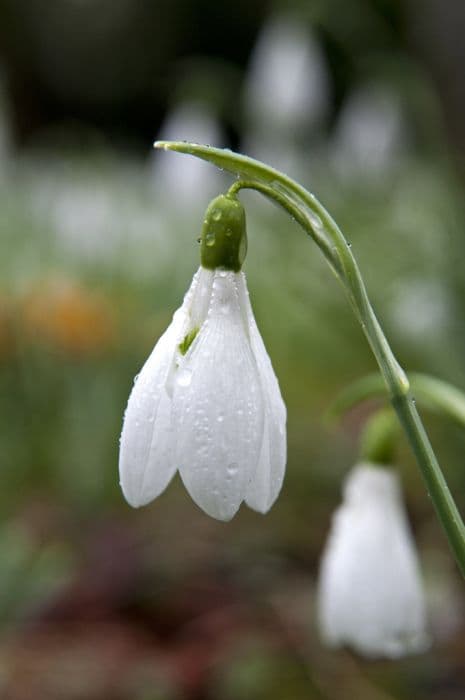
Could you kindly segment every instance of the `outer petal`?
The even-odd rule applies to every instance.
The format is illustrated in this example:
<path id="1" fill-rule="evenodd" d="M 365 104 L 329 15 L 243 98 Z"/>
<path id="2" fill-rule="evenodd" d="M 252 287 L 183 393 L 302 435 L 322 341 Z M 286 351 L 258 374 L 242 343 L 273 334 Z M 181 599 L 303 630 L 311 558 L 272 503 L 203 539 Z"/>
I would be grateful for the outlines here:
<path id="1" fill-rule="evenodd" d="M 241 313 L 237 287 L 241 276 L 233 272 L 215 271 L 210 305 L 207 318 L 178 371 L 173 398 L 173 410 L 177 433 L 177 460 L 181 476 L 194 501 L 211 516 L 223 520 L 229 520 L 239 508 L 257 464 L 263 435 L 263 404 L 257 371 Z"/>
<path id="2" fill-rule="evenodd" d="M 241 304 L 248 328 L 251 346 L 257 368 L 264 401 L 264 427 L 263 438 L 258 465 L 253 479 L 249 486 L 246 497 L 246 502 L 249 507 L 263 513 L 269 510 L 278 496 L 282 486 L 285 471 L 287 447 L 286 440 L 286 408 L 282 398 L 278 382 L 262 339 L 256 324 L 247 289 L 245 275 L 241 272 L 240 294 Z"/>
<path id="3" fill-rule="evenodd" d="M 177 346 L 184 334 L 189 323 L 189 309 L 198 281 L 197 273 L 185 298 L 182 307 L 176 311 L 171 324 L 159 340 L 137 377 L 128 401 L 120 442 L 120 456 L 119 460 L 120 484 L 127 501 L 134 507 L 145 505 L 156 497 L 166 488 L 176 469 L 174 457 L 174 444 L 171 420 L 171 399 L 167 390 L 167 380 L 172 371 L 176 356 Z"/>
<path id="4" fill-rule="evenodd" d="M 384 656 L 393 658 L 425 649 L 428 644 L 423 597 L 415 549 L 401 500 L 398 478 L 392 470 L 376 466 L 362 465 L 353 470 L 346 483 L 343 503 L 335 515 L 330 536 L 322 562 L 319 585 L 319 615 L 323 636 L 330 645 L 337 646 L 347 644 L 363 655 L 371 657 Z"/>

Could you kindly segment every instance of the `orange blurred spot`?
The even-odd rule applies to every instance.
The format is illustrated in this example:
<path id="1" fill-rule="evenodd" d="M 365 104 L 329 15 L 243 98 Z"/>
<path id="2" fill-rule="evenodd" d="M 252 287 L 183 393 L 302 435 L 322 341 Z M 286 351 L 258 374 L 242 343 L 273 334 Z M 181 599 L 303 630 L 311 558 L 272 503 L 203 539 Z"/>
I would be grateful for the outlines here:
<path id="1" fill-rule="evenodd" d="M 113 310 L 107 300 L 100 295 L 68 280 L 52 280 L 29 292 L 23 300 L 21 312 L 21 324 L 26 334 L 38 340 L 53 345 L 63 351 L 78 355 L 92 354 L 107 349 L 113 342 L 115 335 L 115 323 Z"/>

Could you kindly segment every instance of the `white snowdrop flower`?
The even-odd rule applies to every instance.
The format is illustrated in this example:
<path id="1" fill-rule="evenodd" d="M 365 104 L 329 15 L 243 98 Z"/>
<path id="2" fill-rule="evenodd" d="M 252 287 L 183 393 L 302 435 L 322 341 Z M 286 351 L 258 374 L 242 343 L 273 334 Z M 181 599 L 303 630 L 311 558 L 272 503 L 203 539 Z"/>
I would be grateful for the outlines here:
<path id="1" fill-rule="evenodd" d="M 399 479 L 394 470 L 365 462 L 354 468 L 345 482 L 342 504 L 335 514 L 321 565 L 318 594 L 319 623 L 324 640 L 331 646 L 348 646 L 366 657 L 396 657 L 424 650 L 429 645 L 426 630 L 425 606 L 417 558 L 402 499 Z"/>
<path id="2" fill-rule="evenodd" d="M 255 124 L 268 129 L 278 129 L 287 133 L 294 130 L 300 131 L 310 129 L 319 124 L 328 107 L 330 90 L 328 72 L 323 52 L 316 38 L 308 27 L 298 18 L 291 15 L 279 15 L 271 18 L 264 26 L 253 52 L 245 86 L 245 106 L 248 117 Z"/>
<path id="3" fill-rule="evenodd" d="M 247 290 L 245 275 L 240 270 L 246 251 L 244 210 L 237 199 L 223 194 L 212 202 L 207 211 L 202 232 L 201 263 L 181 306 L 137 377 L 126 410 L 120 446 L 120 477 L 122 490 L 128 502 L 135 507 L 148 503 L 164 490 L 177 470 L 194 501 L 208 514 L 221 520 L 231 519 L 243 501 L 257 511 L 266 512 L 277 498 L 284 476 L 286 456 L 286 411 L 275 375 L 255 322 Z"/>

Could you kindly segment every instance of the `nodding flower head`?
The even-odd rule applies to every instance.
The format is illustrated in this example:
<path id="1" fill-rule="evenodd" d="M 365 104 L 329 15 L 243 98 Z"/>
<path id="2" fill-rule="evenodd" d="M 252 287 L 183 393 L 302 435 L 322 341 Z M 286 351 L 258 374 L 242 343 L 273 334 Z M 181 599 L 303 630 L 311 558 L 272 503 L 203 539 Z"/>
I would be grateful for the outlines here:
<path id="1" fill-rule="evenodd" d="M 321 564 L 318 596 L 319 620 L 323 638 L 331 646 L 348 646 L 368 657 L 398 657 L 423 650 L 429 645 L 426 631 L 425 608 L 417 558 L 402 499 L 399 478 L 393 469 L 365 463 L 354 468 L 345 482 L 343 502 L 334 515 L 330 534 Z"/>
<path id="2" fill-rule="evenodd" d="M 128 401 L 120 443 L 120 483 L 127 501 L 135 507 L 147 504 L 164 490 L 177 470 L 193 500 L 208 514 L 221 520 L 231 520 L 243 501 L 257 511 L 266 512 L 278 496 L 284 476 L 286 457 L 286 411 L 272 366 L 254 319 L 242 266 L 246 251 L 245 216 L 242 206 L 234 197 L 223 195 L 214 200 L 207 210 L 201 238 L 201 266 L 195 275 L 181 307 L 175 312 L 171 324 L 158 341 L 138 376 Z"/>

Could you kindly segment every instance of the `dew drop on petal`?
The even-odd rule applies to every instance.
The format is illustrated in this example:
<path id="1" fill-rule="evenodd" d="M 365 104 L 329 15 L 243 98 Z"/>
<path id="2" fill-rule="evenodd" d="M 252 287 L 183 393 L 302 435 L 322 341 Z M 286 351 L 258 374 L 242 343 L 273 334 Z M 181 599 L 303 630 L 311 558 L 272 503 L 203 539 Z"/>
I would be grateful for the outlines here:
<path id="1" fill-rule="evenodd" d="M 192 378 L 192 371 L 186 368 L 179 371 L 179 372 L 176 379 L 177 384 L 182 387 L 186 387 L 190 385 Z"/>
<path id="2" fill-rule="evenodd" d="M 233 462 L 227 465 L 227 474 L 232 477 L 236 475 L 238 471 L 238 466 L 237 462 Z"/>

